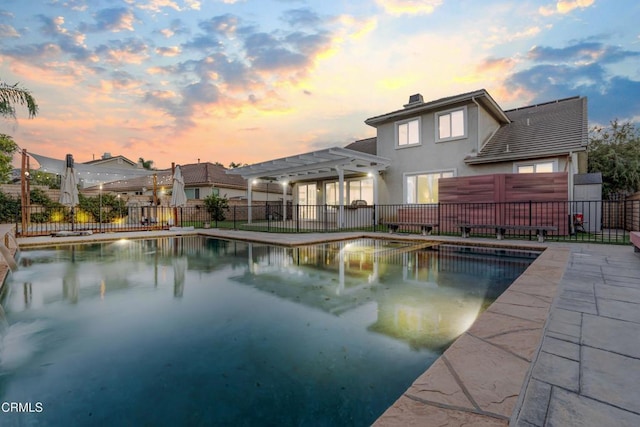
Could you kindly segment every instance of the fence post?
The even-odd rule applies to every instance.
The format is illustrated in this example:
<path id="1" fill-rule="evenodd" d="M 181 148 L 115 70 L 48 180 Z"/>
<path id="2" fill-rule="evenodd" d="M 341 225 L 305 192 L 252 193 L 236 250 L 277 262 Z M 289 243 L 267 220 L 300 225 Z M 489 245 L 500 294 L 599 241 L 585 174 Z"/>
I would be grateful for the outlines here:
<path id="1" fill-rule="evenodd" d="M 377 224 L 376 211 L 378 207 L 376 204 L 373 204 L 373 211 L 372 215 L 373 225 L 373 230 L 374 232 L 377 231 Z"/>
<path id="2" fill-rule="evenodd" d="M 267 201 L 265 205 L 265 210 L 267 222 L 267 231 L 270 231 L 271 217 L 270 210 L 270 206 Z"/>
<path id="3" fill-rule="evenodd" d="M 296 232 L 299 232 L 299 211 L 300 205 L 298 204 L 296 204 L 295 209 L 296 212 L 295 217 L 296 228 Z"/>

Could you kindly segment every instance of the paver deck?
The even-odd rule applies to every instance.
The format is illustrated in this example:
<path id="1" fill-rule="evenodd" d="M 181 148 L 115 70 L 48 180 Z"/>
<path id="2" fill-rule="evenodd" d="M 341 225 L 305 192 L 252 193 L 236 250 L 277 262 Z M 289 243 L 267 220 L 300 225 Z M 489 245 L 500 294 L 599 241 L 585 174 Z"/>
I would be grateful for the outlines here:
<path id="1" fill-rule="evenodd" d="M 640 255 L 630 246 L 582 244 L 563 244 L 509 241 L 500 246 L 546 249 L 527 271 L 477 319 L 473 326 L 456 341 L 375 423 L 379 426 L 439 425 L 508 426 L 640 426 Z M 341 233 L 279 234 L 226 230 L 199 230 L 191 231 L 125 233 L 127 238 L 148 238 L 173 235 L 206 234 L 217 237 L 293 246 L 360 237 L 388 238 L 387 233 Z M 17 240 L 21 247 L 109 240 L 125 237 L 124 233 L 63 238 L 42 237 Z M 463 244 L 497 246 L 494 239 L 464 239 Z M 455 243 L 461 239 L 435 236 L 428 239 Z M 414 236 L 410 239 L 425 240 L 424 236 Z"/>
<path id="2" fill-rule="evenodd" d="M 528 381 L 520 399 L 521 404 L 513 414 L 512 426 L 640 426 L 640 256 L 629 246 L 612 246 L 581 244 L 572 246 L 571 258 L 560 285 L 545 332 L 541 348 Z"/>

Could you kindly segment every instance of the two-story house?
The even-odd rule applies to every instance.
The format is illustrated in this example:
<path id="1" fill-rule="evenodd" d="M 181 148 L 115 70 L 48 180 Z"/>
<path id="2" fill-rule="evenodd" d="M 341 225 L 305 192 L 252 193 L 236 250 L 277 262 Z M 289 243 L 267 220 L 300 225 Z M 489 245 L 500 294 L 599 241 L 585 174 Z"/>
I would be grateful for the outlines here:
<path id="1" fill-rule="evenodd" d="M 412 95 L 402 109 L 369 118 L 365 123 L 376 128 L 376 137 L 353 142 L 344 148 L 331 148 L 255 164 L 231 170 L 226 173 L 239 174 L 250 181 L 266 178 L 294 185 L 294 202 L 303 205 L 335 205 L 339 210 L 338 223 L 344 223 L 344 207 L 358 201 L 369 204 L 419 204 L 439 202 L 439 181 L 444 178 L 499 174 L 538 173 L 566 173 L 568 185 L 565 200 L 571 200 L 571 180 L 574 174 L 586 171 L 587 123 L 587 100 L 583 97 L 576 97 L 504 111 L 485 89 L 476 91 L 426 102 L 420 94 Z M 317 209 L 305 212 L 307 219 L 317 218 Z"/>
<path id="2" fill-rule="evenodd" d="M 391 165 L 385 172 L 379 196 L 380 203 L 435 203 L 439 202 L 438 183 L 440 178 L 506 173 L 566 172 L 572 175 L 586 170 L 587 120 L 587 98 L 576 97 L 507 111 L 503 111 L 485 89 L 424 103 L 421 95 L 413 95 L 403 109 L 367 119 L 365 123 L 375 127 L 377 131 L 375 154 L 391 160 Z"/>

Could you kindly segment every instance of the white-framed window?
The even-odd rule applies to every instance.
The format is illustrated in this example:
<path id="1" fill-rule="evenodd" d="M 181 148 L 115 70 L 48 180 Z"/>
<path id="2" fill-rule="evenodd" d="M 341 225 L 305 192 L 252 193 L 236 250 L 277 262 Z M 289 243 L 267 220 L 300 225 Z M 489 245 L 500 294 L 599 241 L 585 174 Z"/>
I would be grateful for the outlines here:
<path id="1" fill-rule="evenodd" d="M 421 143 L 421 137 L 420 126 L 421 122 L 420 118 L 416 118 L 396 123 L 396 147 L 405 147 L 409 146 L 418 145 Z"/>
<path id="2" fill-rule="evenodd" d="M 404 178 L 405 196 L 405 203 L 413 204 L 438 203 L 439 199 L 438 188 L 438 182 L 440 178 L 447 178 L 455 176 L 455 171 L 451 170 L 442 171 L 424 172 L 413 174 L 405 174 Z"/>
<path id="3" fill-rule="evenodd" d="M 544 173 L 557 172 L 558 168 L 558 164 L 557 160 L 543 160 L 545 161 L 529 162 L 524 162 L 514 163 L 513 172 L 516 173 Z"/>
<path id="4" fill-rule="evenodd" d="M 437 113 L 435 116 L 436 141 L 444 141 L 456 139 L 465 138 L 467 134 L 466 115 L 466 107 Z"/>
<path id="5" fill-rule="evenodd" d="M 344 180 L 344 204 L 347 205 L 356 200 L 365 200 L 369 206 L 374 202 L 373 186 L 373 178 L 366 178 L 362 179 Z M 339 205 L 339 182 L 325 182 L 325 203 L 329 205 Z"/>

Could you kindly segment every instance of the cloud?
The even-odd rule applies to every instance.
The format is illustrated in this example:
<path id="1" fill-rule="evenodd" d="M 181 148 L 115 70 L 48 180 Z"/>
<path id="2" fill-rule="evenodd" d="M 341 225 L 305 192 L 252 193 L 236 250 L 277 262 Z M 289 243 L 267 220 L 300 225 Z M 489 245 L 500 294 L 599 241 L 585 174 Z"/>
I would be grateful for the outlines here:
<path id="1" fill-rule="evenodd" d="M 90 27 L 93 31 L 108 31 L 112 32 L 129 31 L 134 31 L 135 14 L 130 9 L 124 8 L 111 8 L 109 9 L 102 9 L 95 14 L 95 25 Z"/>
<path id="2" fill-rule="evenodd" d="M 206 34 L 221 35 L 229 37 L 235 33 L 237 29 L 239 18 L 231 14 L 226 14 L 224 15 L 216 16 L 204 21 L 199 22 L 198 27 L 202 29 Z"/>
<path id="3" fill-rule="evenodd" d="M 293 27 L 301 27 L 303 28 L 314 27 L 322 22 L 318 14 L 317 14 L 312 10 L 308 8 L 302 9 L 294 9 L 283 12 L 281 19 L 286 23 Z"/>
<path id="4" fill-rule="evenodd" d="M 171 22 L 169 27 L 159 30 L 158 33 L 162 34 L 164 37 L 169 38 L 175 35 L 180 35 L 189 34 L 190 32 L 189 28 L 179 19 L 173 19 Z"/>
<path id="5" fill-rule="evenodd" d="M 62 1 L 56 0 L 51 0 L 50 3 L 52 5 L 59 5 L 66 8 L 76 11 L 85 11 L 88 7 L 85 0 L 66 0 Z"/>
<path id="6" fill-rule="evenodd" d="M 539 13 L 544 16 L 550 16 L 556 14 L 565 14 L 569 13 L 578 8 L 583 9 L 592 6 L 596 0 L 558 0 L 555 5 L 541 6 L 539 9 Z"/>
<path id="7" fill-rule="evenodd" d="M 256 33 L 249 36 L 245 39 L 245 46 L 247 58 L 257 70 L 291 70 L 295 69 L 302 71 L 311 64 L 315 56 L 330 46 L 330 39 L 326 33 L 310 34 L 296 32 L 288 34 L 284 37 L 280 37 L 274 33 Z"/>
<path id="8" fill-rule="evenodd" d="M 407 14 L 411 15 L 430 14 L 434 12 L 436 8 L 442 5 L 443 0 L 376 0 L 376 3 L 383 8 L 385 12 L 394 15 L 400 15 Z"/>
<path id="9" fill-rule="evenodd" d="M 606 123 L 615 118 L 632 118 L 640 108 L 640 100 L 635 94 L 640 93 L 640 81 L 635 81 L 625 77 L 617 76 L 610 77 L 600 66 L 594 65 L 579 67 L 563 65 L 539 65 L 512 75 L 507 81 L 507 87 L 513 90 L 523 90 L 531 94 L 535 94 L 532 103 L 544 102 L 576 95 L 587 96 L 589 103 L 589 118 L 591 122 Z"/>
<path id="10" fill-rule="evenodd" d="M 506 27 L 496 27 L 494 26 L 489 28 L 490 35 L 485 38 L 484 41 L 483 46 L 488 49 L 498 45 L 509 43 L 518 40 L 532 38 L 540 34 L 543 29 L 539 26 L 533 26 L 525 28 L 515 32 L 510 30 Z"/>
<path id="11" fill-rule="evenodd" d="M 181 49 L 180 48 L 176 46 L 171 46 L 173 47 L 159 47 L 155 49 L 156 54 L 160 56 L 170 57 L 174 57 L 180 54 L 181 53 Z"/>
<path id="12" fill-rule="evenodd" d="M 624 50 L 617 46 L 606 45 L 600 42 L 582 42 L 562 48 L 535 46 L 528 52 L 528 58 L 537 62 L 571 62 L 589 64 L 596 62 L 607 64 L 616 63 L 629 58 L 635 58 L 640 56 L 640 52 Z"/>
<path id="13" fill-rule="evenodd" d="M 516 64 L 516 61 L 512 58 L 488 58 L 477 64 L 476 71 L 480 73 L 491 73 L 495 74 L 502 75 L 512 70 Z"/>
<path id="14" fill-rule="evenodd" d="M 16 29 L 10 25 L 4 24 L 0 24 L 0 38 L 16 38 L 20 37 L 20 35 Z"/>
<path id="15" fill-rule="evenodd" d="M 149 57 L 148 47 L 144 41 L 138 38 L 126 38 L 128 39 L 116 40 L 112 40 L 105 44 L 98 46 L 95 50 L 96 55 L 99 55 L 102 60 L 112 65 L 117 66 L 125 64 L 140 64 Z"/>

